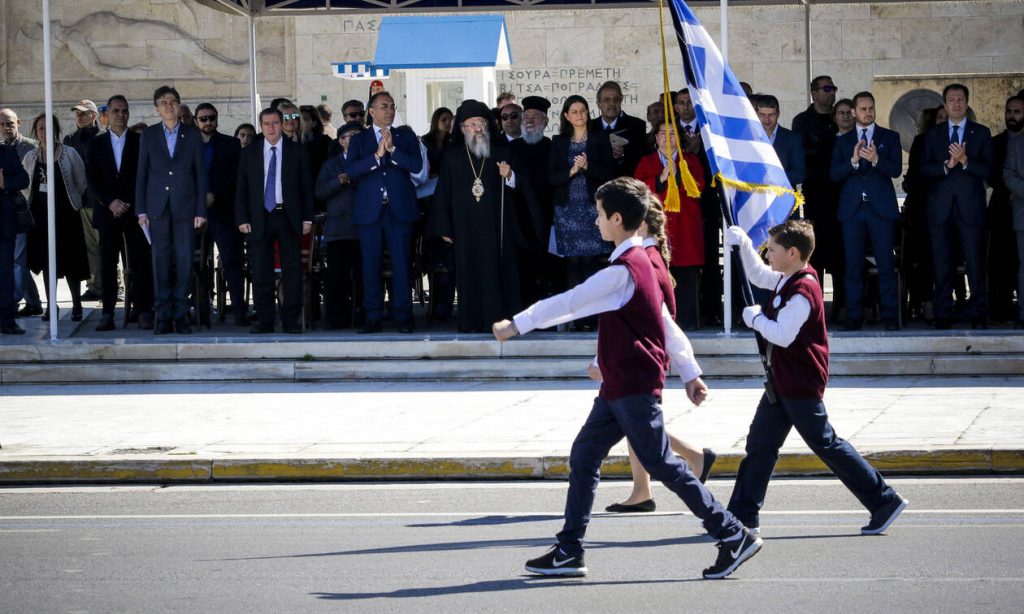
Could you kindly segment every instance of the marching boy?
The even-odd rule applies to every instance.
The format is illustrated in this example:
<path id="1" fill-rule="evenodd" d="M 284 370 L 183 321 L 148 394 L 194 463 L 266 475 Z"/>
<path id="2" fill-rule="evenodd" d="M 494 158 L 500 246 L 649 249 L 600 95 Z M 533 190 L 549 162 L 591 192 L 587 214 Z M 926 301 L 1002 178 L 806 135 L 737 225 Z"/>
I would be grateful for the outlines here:
<path id="1" fill-rule="evenodd" d="M 599 313 L 598 359 L 603 377 L 600 392 L 587 419 L 573 443 L 570 458 L 570 471 L 564 527 L 557 535 L 557 544 L 544 554 L 527 562 L 525 570 L 543 575 L 586 576 L 582 540 L 588 526 L 603 458 L 625 436 L 648 473 L 678 495 L 713 537 L 719 540 L 717 561 L 702 573 L 708 579 L 724 578 L 761 549 L 763 541 L 751 533 L 713 497 L 685 463 L 673 454 L 666 436 L 660 402 L 665 380 L 664 368 L 666 353 L 685 381 L 688 398 L 699 405 L 707 391 L 684 336 L 669 316 L 649 257 L 637 232 L 646 214 L 650 192 L 643 182 L 630 178 L 620 178 L 602 185 L 596 192 L 597 221 L 603 239 L 616 243 L 609 265 L 569 291 L 541 301 L 510 319 L 493 324 L 493 332 L 498 341 Z"/>
<path id="2" fill-rule="evenodd" d="M 759 536 L 759 514 L 779 452 L 791 428 L 795 427 L 808 446 L 871 513 L 870 522 L 861 529 L 862 535 L 875 535 L 886 531 L 908 504 L 849 443 L 836 435 L 830 423 L 822 400 L 828 377 L 829 352 L 821 289 L 815 270 L 807 265 L 816 241 L 811 224 L 801 220 L 793 220 L 770 228 L 767 251 L 770 268 L 763 263 L 742 228 L 732 225 L 726 232 L 726 245 L 738 245 L 746 272 L 752 284 L 773 291 L 772 299 L 763 312 L 759 305 L 747 306 L 743 312 L 744 322 L 763 336 L 768 346 L 774 401 L 765 393 L 761 398 L 746 438 L 746 456 L 741 462 L 728 510 Z"/>

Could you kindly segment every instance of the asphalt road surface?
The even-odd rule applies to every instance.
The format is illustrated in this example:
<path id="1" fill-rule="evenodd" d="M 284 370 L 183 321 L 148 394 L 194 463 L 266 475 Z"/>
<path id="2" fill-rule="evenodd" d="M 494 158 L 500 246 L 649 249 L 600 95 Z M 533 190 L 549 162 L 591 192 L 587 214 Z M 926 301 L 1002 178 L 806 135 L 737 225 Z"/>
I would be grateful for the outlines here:
<path id="1" fill-rule="evenodd" d="M 354 484 L 154 487 L 0 488 L 0 612 L 381 612 L 776 612 L 1022 612 L 1024 602 L 1024 478 L 937 478 L 891 480 L 911 505 L 885 536 L 863 537 L 857 533 L 868 515 L 835 479 L 780 480 L 772 483 L 762 521 L 763 550 L 727 580 L 704 581 L 699 572 L 714 560 L 715 548 L 679 501 L 657 486 L 658 513 L 626 516 L 594 515 L 588 534 L 586 561 L 591 575 L 580 579 L 537 578 L 524 572 L 524 562 L 546 550 L 559 526 L 566 488 L 563 482 Z M 627 495 L 628 482 L 605 482 L 598 493 L 597 510 Z M 728 497 L 732 481 L 712 480 L 715 496 Z"/>

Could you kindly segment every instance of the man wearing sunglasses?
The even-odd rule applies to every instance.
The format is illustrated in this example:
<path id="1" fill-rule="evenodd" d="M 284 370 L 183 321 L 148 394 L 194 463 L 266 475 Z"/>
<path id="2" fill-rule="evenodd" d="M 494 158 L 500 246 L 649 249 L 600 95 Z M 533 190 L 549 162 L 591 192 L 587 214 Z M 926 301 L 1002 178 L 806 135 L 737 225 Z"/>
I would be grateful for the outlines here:
<path id="1" fill-rule="evenodd" d="M 510 103 L 501 108 L 499 117 L 501 121 L 502 131 L 505 137 L 510 143 L 522 137 L 523 110 L 517 103 Z"/>
<path id="2" fill-rule="evenodd" d="M 832 110 L 835 104 L 838 90 L 831 77 L 821 74 L 810 82 L 811 105 L 793 118 L 792 130 L 801 136 L 805 154 L 805 177 L 802 190 L 805 197 L 804 216 L 813 223 L 818 244 L 811 257 L 810 263 L 816 270 L 820 280 L 827 271 L 832 275 L 834 298 L 831 313 L 834 320 L 845 299 L 844 262 L 841 227 L 836 218 L 839 196 L 839 186 L 829 179 L 832 152 L 838 129 L 833 117 Z"/>
<path id="3" fill-rule="evenodd" d="M 216 107 L 209 103 L 201 103 L 196 107 L 195 121 L 203 140 L 203 159 L 208 178 L 208 191 L 206 197 L 210 235 L 217 247 L 229 292 L 234 321 L 237 326 L 245 326 L 249 324 L 247 313 L 248 309 L 244 294 L 244 283 L 242 269 L 242 240 L 235 221 L 235 199 L 238 165 L 241 148 L 239 140 L 218 131 L 219 116 Z"/>

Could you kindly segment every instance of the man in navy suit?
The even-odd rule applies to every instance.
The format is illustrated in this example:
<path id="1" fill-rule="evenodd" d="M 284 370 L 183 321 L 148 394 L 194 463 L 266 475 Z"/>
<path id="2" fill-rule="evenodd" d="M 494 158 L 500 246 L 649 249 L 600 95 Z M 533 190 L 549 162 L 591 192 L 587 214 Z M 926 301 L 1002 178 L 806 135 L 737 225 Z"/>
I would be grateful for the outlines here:
<path id="1" fill-rule="evenodd" d="M 969 91 L 963 84 L 949 84 L 943 90 L 944 105 L 949 121 L 934 126 L 926 133 L 919 169 L 920 175 L 928 184 L 928 221 L 930 229 L 935 275 L 935 293 L 932 301 L 936 329 L 949 329 L 952 325 L 952 288 L 955 263 L 951 246 L 954 232 L 958 234 L 965 258 L 970 294 L 968 308 L 973 328 L 987 328 L 987 285 L 984 257 L 987 213 L 985 181 L 991 174 L 993 154 L 990 129 L 966 119 Z"/>
<path id="2" fill-rule="evenodd" d="M 136 193 L 136 212 L 141 226 L 149 231 L 151 240 L 154 275 L 156 321 L 154 334 L 165 334 L 174 331 L 180 334 L 192 333 L 188 320 L 187 293 L 191 278 L 195 230 L 205 224 L 207 181 L 203 160 L 201 136 L 196 129 L 179 123 L 178 115 L 181 106 L 179 93 L 171 86 L 162 86 L 154 92 L 154 105 L 162 121 L 145 129 L 141 137 Z"/>
<path id="3" fill-rule="evenodd" d="M 895 233 L 900 214 L 892 180 L 902 174 L 902 152 L 899 134 L 875 124 L 875 103 L 872 93 L 864 91 L 853 96 L 855 129 L 838 138 L 833 148 L 830 178 L 841 186 L 837 218 L 842 226 L 846 267 L 845 279 L 847 318 L 842 330 L 857 330 L 862 327 L 863 317 L 864 283 L 863 278 L 866 253 L 866 240 L 870 240 L 878 269 L 880 311 L 887 331 L 899 330 L 899 293 L 894 254 Z"/>
<path id="4" fill-rule="evenodd" d="M 254 140 L 253 144 L 242 151 L 238 166 L 235 209 L 235 221 L 248 242 L 256 311 L 258 320 L 249 330 L 253 334 L 274 333 L 275 310 L 274 287 L 274 264 L 275 242 L 280 256 L 282 293 L 281 320 L 283 332 L 291 334 L 301 334 L 300 320 L 302 307 L 301 236 L 311 233 L 314 214 L 312 172 L 306 148 L 287 137 L 283 131 L 283 114 L 279 109 L 267 108 L 260 113 L 261 135 Z"/>
<path id="5" fill-rule="evenodd" d="M 240 141 L 218 131 L 219 119 L 217 108 L 210 103 L 204 102 L 196 107 L 194 119 L 203 139 L 203 158 L 208 180 L 208 191 L 206 198 L 209 217 L 209 232 L 217 248 L 223 268 L 224 279 L 228 287 L 235 324 L 240 326 L 248 325 L 247 304 L 244 293 L 244 279 L 242 269 L 242 240 L 235 219 L 235 196 L 239 158 L 241 151 Z"/>
<path id="6" fill-rule="evenodd" d="M 392 127 L 396 112 L 394 100 L 388 92 L 380 91 L 370 99 L 369 112 L 373 122 L 372 128 L 352 137 L 348 154 L 348 175 L 356 184 L 356 200 L 353 220 L 358 230 L 363 262 L 365 324 L 361 333 L 374 333 L 382 331 L 383 295 L 381 265 L 383 248 L 386 243 L 391 262 L 394 316 L 400 332 L 413 333 L 411 298 L 411 250 L 413 226 L 420 217 L 415 191 L 410 176 L 421 171 L 423 163 L 417 138 L 409 127 Z"/>
<path id="7" fill-rule="evenodd" d="M 133 299 L 140 329 L 153 329 L 153 274 L 150 249 L 136 216 L 135 200 L 141 135 L 128 129 L 130 112 L 127 100 L 123 95 L 114 95 L 107 102 L 108 131 L 100 133 L 89 142 L 86 169 L 89 190 L 94 199 L 95 208 L 91 221 L 100 234 L 102 315 L 96 331 L 114 330 L 114 311 L 117 298 L 117 266 L 122 247 L 125 247 L 133 274 Z"/>
<path id="8" fill-rule="evenodd" d="M 792 187 L 796 189 L 798 185 L 803 183 L 806 172 L 806 163 L 804 149 L 801 135 L 778 125 L 780 111 L 778 99 L 772 95 L 762 95 L 757 98 L 756 112 L 768 138 L 776 152 L 784 169 Z"/>

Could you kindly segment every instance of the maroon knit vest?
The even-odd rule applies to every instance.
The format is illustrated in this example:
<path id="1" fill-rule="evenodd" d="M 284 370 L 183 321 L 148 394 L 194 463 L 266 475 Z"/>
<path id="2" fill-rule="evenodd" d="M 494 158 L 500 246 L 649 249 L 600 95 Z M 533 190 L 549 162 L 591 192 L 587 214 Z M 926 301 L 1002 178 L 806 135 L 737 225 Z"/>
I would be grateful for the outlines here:
<path id="1" fill-rule="evenodd" d="M 822 292 L 815 270 L 811 267 L 806 267 L 789 278 L 781 288 L 777 288 L 764 312 L 767 317 L 774 320 L 779 312 L 793 296 L 801 295 L 810 303 L 810 315 L 801 327 L 794 341 L 786 348 L 773 346 L 771 358 L 773 381 L 777 395 L 781 398 L 798 399 L 822 399 L 828 378 L 829 349 L 825 321 Z"/>
<path id="2" fill-rule="evenodd" d="M 666 358 L 664 331 L 661 315 L 664 299 L 649 256 L 642 247 L 635 246 L 626 250 L 612 266 L 625 266 L 634 283 L 635 291 L 630 300 L 620 309 L 600 314 L 598 333 L 598 358 L 603 378 L 600 396 L 609 400 L 638 395 L 661 395 L 665 380 L 664 369 Z"/>
<path id="3" fill-rule="evenodd" d="M 645 248 L 655 272 L 658 283 L 664 298 L 664 302 L 668 309 L 674 321 L 676 317 L 677 309 L 674 291 L 667 266 L 663 259 L 660 251 L 657 246 L 649 246 Z"/>

